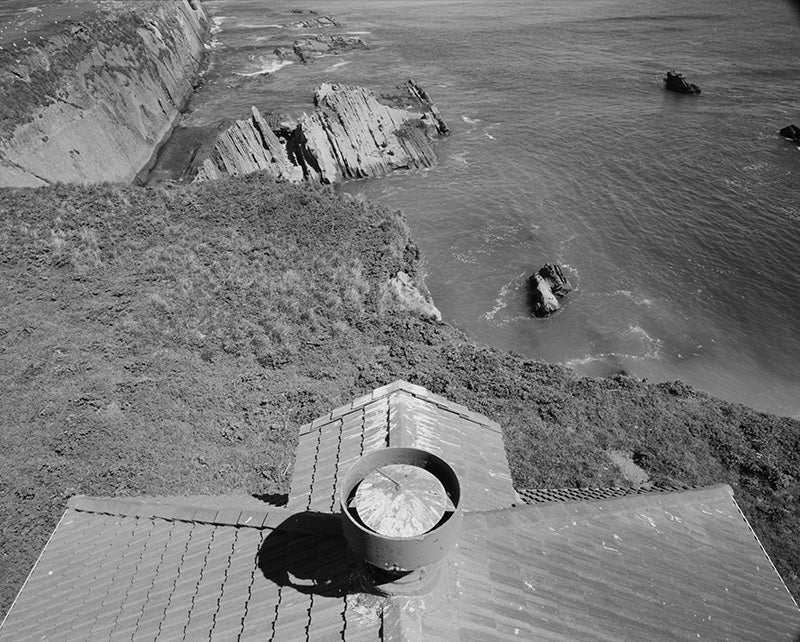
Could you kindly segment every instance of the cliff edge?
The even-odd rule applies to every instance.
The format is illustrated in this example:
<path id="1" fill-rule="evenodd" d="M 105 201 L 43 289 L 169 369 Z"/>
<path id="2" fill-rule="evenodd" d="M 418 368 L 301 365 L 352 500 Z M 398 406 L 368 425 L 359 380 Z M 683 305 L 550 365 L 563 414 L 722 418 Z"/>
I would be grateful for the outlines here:
<path id="1" fill-rule="evenodd" d="M 104 3 L 78 21 L 64 23 L 36 39 L 19 41 L 0 50 L 0 187 L 39 186 L 57 182 L 88 183 L 107 181 L 132 181 L 147 164 L 170 130 L 192 91 L 202 66 L 209 32 L 208 18 L 202 6 L 193 0 L 143 1 L 132 3 Z"/>

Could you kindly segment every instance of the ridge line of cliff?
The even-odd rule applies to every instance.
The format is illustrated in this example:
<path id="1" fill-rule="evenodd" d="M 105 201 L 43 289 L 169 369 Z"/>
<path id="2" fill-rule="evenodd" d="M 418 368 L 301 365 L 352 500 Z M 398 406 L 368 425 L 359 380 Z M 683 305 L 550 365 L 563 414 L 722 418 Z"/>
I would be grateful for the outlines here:
<path id="1" fill-rule="evenodd" d="M 0 169 L 0 187 L 40 186 L 55 182 L 88 183 L 111 181 L 131 182 L 152 160 L 157 149 L 168 137 L 192 93 L 205 62 L 211 26 L 203 6 L 194 0 L 144 0 L 126 5 L 103 4 L 78 20 L 64 23 L 38 40 L 0 51 Z"/>

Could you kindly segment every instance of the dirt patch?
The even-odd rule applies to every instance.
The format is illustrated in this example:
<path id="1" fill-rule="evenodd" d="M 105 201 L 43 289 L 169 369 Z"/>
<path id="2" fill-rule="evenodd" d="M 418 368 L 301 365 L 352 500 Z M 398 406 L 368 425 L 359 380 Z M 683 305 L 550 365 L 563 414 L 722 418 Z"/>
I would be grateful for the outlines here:
<path id="1" fill-rule="evenodd" d="M 606 452 L 608 457 L 616 467 L 617 466 L 626 480 L 634 487 L 641 487 L 649 482 L 649 476 L 646 471 L 636 464 L 631 453 L 615 450 L 610 450 Z"/>

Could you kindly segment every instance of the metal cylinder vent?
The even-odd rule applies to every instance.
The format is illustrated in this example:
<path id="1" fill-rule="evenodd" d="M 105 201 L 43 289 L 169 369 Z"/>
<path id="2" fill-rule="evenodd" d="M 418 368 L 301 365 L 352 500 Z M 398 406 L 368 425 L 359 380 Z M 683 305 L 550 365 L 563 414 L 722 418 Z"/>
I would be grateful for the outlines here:
<path id="1" fill-rule="evenodd" d="M 454 544 L 459 534 L 462 515 L 460 506 L 461 488 L 457 475 L 450 465 L 438 456 L 420 449 L 395 447 L 380 450 L 361 457 L 345 476 L 340 492 L 340 500 L 344 534 L 351 549 L 358 558 L 378 569 L 394 572 L 410 572 L 434 564 L 442 559 Z"/>

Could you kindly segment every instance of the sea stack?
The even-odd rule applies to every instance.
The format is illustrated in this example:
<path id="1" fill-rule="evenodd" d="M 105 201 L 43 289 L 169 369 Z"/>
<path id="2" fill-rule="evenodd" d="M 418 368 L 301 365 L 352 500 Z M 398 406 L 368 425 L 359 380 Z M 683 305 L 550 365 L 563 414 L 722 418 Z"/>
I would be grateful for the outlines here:
<path id="1" fill-rule="evenodd" d="M 780 135 L 796 143 L 800 144 L 800 127 L 792 124 L 781 129 L 779 132 Z"/>
<path id="2" fill-rule="evenodd" d="M 664 78 L 665 88 L 670 91 L 678 93 L 693 95 L 698 95 L 702 92 L 697 85 L 689 83 L 681 73 L 678 73 L 673 70 L 669 70 Z"/>
<path id="3" fill-rule="evenodd" d="M 563 272 L 560 266 L 556 264 L 546 264 L 529 278 L 529 289 L 531 305 L 534 315 L 538 317 L 547 316 L 560 308 L 560 299 L 573 289 L 572 285 Z"/>

